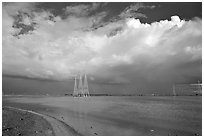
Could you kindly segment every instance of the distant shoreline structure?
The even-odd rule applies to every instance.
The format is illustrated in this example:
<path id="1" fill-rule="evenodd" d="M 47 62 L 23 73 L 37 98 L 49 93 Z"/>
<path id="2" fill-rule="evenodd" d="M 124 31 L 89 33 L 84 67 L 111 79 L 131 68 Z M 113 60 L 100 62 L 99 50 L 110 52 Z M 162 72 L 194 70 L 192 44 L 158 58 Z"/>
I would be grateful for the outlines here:
<path id="1" fill-rule="evenodd" d="M 177 90 L 179 92 L 180 91 L 182 93 L 186 91 L 190 91 L 189 90 L 193 92 L 194 93 L 196 93 L 196 95 L 202 95 L 202 84 L 198 79 L 198 83 L 190 84 L 173 84 L 172 88 L 173 92 L 174 97 L 175 96 L 178 95 Z"/>
<path id="2" fill-rule="evenodd" d="M 138 97 L 145 96 L 143 97 L 148 96 L 156 97 L 159 96 L 157 97 L 162 96 L 173 96 L 171 97 L 175 96 L 173 97 L 178 96 L 202 96 L 202 93 L 195 93 L 183 95 L 184 94 L 179 95 L 179 94 L 174 95 L 172 94 L 104 94 L 100 93 L 102 94 L 90 94 L 89 96 L 95 97 L 96 95 L 96 97 L 100 96 L 98 97 L 103 96 L 131 96 L 136 97 L 140 96 Z M 64 93 L 66 94 L 54 95 L 51 94 L 47 95 L 43 94 L 39 95 L 22 95 L 8 94 L 4 94 L 1 96 L 8 97 L 12 96 L 19 97 L 17 96 L 22 97 L 26 96 L 29 97 L 41 97 L 39 96 L 48 97 L 62 97 L 66 96 L 70 97 L 68 96 L 72 97 L 73 95 L 74 94 L 70 94 Z"/>

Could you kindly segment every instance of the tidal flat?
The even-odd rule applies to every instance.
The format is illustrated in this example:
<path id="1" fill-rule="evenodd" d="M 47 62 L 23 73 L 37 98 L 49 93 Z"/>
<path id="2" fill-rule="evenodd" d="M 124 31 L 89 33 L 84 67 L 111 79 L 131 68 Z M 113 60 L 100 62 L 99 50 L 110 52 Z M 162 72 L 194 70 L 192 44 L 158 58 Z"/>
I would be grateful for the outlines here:
<path id="1" fill-rule="evenodd" d="M 68 97 L 54 96 L 56 97 L 48 96 L 3 96 L 2 100 L 3 102 L 3 106 L 8 106 L 34 111 L 42 114 L 51 116 L 56 118 L 62 121 L 70 126 L 82 135 L 117 136 L 174 136 L 178 135 L 181 136 L 185 136 L 202 135 L 202 96 L 104 96 L 82 97 L 74 97 L 66 96 Z"/>

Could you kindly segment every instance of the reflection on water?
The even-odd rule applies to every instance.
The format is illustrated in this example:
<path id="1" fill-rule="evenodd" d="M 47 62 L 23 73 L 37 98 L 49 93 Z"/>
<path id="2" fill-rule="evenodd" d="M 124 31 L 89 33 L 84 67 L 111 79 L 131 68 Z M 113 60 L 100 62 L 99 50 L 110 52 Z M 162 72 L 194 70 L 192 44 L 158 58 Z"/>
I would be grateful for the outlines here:
<path id="1" fill-rule="evenodd" d="M 29 108 L 41 113 L 48 114 L 62 120 L 71 126 L 84 135 L 202 135 L 202 97 L 185 96 L 171 97 L 146 97 L 148 96 L 140 97 L 113 97 L 90 97 L 86 98 L 78 97 L 75 98 L 71 97 L 23 97 L 19 98 L 13 97 L 7 98 L 3 97 L 3 103 L 9 103 L 18 102 L 13 105 L 16 106 L 20 106 L 20 103 L 26 105 L 22 108 Z M 44 110 L 43 106 L 48 110 Z"/>

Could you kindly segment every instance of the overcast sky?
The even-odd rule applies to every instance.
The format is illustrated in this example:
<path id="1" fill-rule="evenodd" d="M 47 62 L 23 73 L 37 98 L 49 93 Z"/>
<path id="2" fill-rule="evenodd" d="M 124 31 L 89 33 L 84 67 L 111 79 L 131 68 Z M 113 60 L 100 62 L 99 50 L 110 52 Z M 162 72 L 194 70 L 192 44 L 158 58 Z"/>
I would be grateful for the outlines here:
<path id="1" fill-rule="evenodd" d="M 90 80 L 101 83 L 116 84 L 133 84 L 137 86 L 141 85 L 147 87 L 150 85 L 158 86 L 162 84 L 185 83 L 194 83 L 201 79 L 202 75 L 202 3 L 3 3 L 2 14 L 2 39 L 3 43 L 2 48 L 2 57 L 3 75 L 23 76 L 31 78 L 62 80 L 70 79 L 80 72 L 86 72 Z"/>

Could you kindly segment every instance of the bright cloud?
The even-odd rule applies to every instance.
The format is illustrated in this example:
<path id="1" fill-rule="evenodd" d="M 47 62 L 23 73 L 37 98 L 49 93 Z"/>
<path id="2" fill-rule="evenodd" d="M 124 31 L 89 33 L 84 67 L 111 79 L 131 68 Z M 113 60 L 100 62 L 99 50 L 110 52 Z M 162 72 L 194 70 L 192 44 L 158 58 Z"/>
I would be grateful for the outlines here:
<path id="1" fill-rule="evenodd" d="M 202 44 L 201 40 L 202 34 L 202 22 L 199 18 L 189 21 L 182 20 L 177 16 L 172 16 L 171 21 L 163 20 L 149 24 L 142 24 L 139 19 L 128 18 L 109 23 L 95 30 L 87 29 L 92 27 L 94 22 L 101 22 L 106 15 L 106 12 L 86 17 L 80 14 L 88 15 L 88 11 L 94 10 L 99 6 L 94 4 L 90 6 L 82 5 L 66 7 L 66 13 L 72 14 L 63 20 L 60 16 L 55 16 L 48 11 L 41 11 L 29 10 L 30 5 L 13 6 L 16 4 L 3 5 L 3 40 L 3 51 L 2 55 L 3 61 L 3 73 L 8 74 L 14 74 L 45 78 L 64 79 L 74 76 L 77 72 L 84 71 L 96 77 L 105 78 L 109 79 L 111 83 L 116 82 L 122 82 L 127 83 L 135 79 L 151 81 L 183 81 L 189 76 L 198 77 L 201 73 L 201 65 L 196 63 L 202 61 L 202 52 L 201 54 Z M 14 19 L 13 17 L 20 9 L 23 9 L 32 16 L 22 16 L 22 23 L 29 25 L 35 22 L 34 30 L 28 31 L 29 33 L 20 35 L 16 37 L 12 35 L 20 31 L 20 28 L 13 28 Z M 195 66 L 191 67 L 194 62 Z M 109 35 L 111 33 L 114 35 Z"/>

